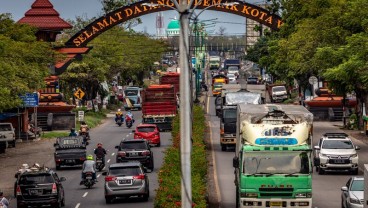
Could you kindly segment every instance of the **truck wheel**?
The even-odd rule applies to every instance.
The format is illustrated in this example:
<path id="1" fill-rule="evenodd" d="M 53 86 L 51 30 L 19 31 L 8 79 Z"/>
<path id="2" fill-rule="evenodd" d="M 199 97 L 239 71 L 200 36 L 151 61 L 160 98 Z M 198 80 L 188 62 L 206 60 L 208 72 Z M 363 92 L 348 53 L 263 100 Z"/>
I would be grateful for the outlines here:
<path id="1" fill-rule="evenodd" d="M 222 151 L 226 151 L 227 150 L 227 146 L 225 145 L 221 145 L 221 149 Z"/>
<path id="2" fill-rule="evenodd" d="M 236 188 L 236 201 L 235 199 L 236 203 L 236 208 L 240 208 L 240 203 L 239 205 L 240 202 L 239 197 L 238 188 Z"/>

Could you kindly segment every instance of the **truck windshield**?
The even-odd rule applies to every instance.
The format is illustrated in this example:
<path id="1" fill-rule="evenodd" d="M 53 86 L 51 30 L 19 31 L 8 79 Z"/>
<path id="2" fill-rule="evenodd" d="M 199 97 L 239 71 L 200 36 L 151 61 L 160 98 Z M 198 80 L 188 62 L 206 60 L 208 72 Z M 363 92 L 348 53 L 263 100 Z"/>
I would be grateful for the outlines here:
<path id="1" fill-rule="evenodd" d="M 224 109 L 223 112 L 223 118 L 225 123 L 234 122 L 236 121 L 237 117 L 237 110 L 235 109 Z"/>
<path id="2" fill-rule="evenodd" d="M 214 83 L 214 88 L 222 88 L 223 84 L 224 83 Z"/>
<path id="3" fill-rule="evenodd" d="M 309 160 L 310 157 L 308 152 L 295 151 L 291 152 L 267 152 L 264 151 L 260 152 L 252 152 L 243 154 L 243 174 L 295 174 L 299 173 L 302 174 L 306 174 L 310 173 L 310 169 Z"/>
<path id="4" fill-rule="evenodd" d="M 286 91 L 286 88 L 283 86 L 279 86 L 277 87 L 273 87 L 272 90 L 274 92 Z"/>

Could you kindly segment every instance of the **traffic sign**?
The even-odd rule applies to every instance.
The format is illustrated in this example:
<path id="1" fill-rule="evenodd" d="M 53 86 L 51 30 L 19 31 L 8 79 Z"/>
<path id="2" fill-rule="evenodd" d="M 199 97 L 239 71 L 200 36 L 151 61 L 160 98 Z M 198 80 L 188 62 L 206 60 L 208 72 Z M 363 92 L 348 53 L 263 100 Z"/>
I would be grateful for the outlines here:
<path id="1" fill-rule="evenodd" d="M 78 111 L 78 120 L 80 121 L 84 121 L 84 111 Z"/>
<path id="2" fill-rule="evenodd" d="M 38 94 L 36 93 L 26 93 L 25 95 L 21 95 L 20 97 L 23 101 L 24 106 L 27 107 L 37 107 L 39 103 Z"/>
<path id="3" fill-rule="evenodd" d="M 78 89 L 74 94 L 74 95 L 76 98 L 81 99 L 84 97 L 85 93 L 79 88 Z"/>
<path id="4" fill-rule="evenodd" d="M 308 82 L 309 80 L 309 84 L 313 85 L 317 83 L 318 82 L 318 78 L 314 76 L 313 76 L 309 77 L 309 78 Z"/>

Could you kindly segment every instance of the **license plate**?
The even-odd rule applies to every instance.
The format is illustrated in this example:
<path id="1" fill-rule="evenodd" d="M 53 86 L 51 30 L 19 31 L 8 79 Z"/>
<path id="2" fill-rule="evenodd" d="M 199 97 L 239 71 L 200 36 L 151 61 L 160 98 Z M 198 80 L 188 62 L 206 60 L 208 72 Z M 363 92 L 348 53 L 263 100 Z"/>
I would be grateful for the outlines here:
<path id="1" fill-rule="evenodd" d="M 340 159 L 335 159 L 334 162 L 337 163 L 344 163 L 344 160 Z"/>
<path id="2" fill-rule="evenodd" d="M 32 195 L 39 195 L 43 193 L 43 190 L 37 189 L 31 189 L 29 191 L 31 196 Z"/>
<path id="3" fill-rule="evenodd" d="M 270 206 L 273 207 L 282 207 L 282 202 L 270 202 Z"/>
<path id="4" fill-rule="evenodd" d="M 130 156 L 138 156 L 138 152 L 132 152 L 131 151 Z"/>
<path id="5" fill-rule="evenodd" d="M 92 179 L 92 176 L 87 176 L 86 179 Z"/>
<path id="6" fill-rule="evenodd" d="M 74 160 L 67 160 L 64 162 L 69 163 L 74 163 Z"/>
<path id="7" fill-rule="evenodd" d="M 127 179 L 128 180 L 119 180 L 119 184 L 125 184 L 123 185 L 127 184 L 131 184 L 131 180 Z"/>
<path id="8" fill-rule="evenodd" d="M 102 160 L 97 160 L 96 162 L 98 163 L 102 163 Z"/>

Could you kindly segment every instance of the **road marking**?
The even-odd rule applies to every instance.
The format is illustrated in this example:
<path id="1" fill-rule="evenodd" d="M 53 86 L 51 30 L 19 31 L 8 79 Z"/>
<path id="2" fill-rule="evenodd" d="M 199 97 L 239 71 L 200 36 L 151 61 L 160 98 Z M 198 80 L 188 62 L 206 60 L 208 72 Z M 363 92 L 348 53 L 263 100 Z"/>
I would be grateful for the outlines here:
<path id="1" fill-rule="evenodd" d="M 213 144 L 212 135 L 212 131 L 211 126 L 212 128 L 210 121 L 208 121 L 208 125 L 210 129 L 209 134 L 210 132 L 210 138 L 209 136 L 211 144 L 212 157 L 214 172 L 214 179 L 216 192 L 218 199 L 219 204 L 221 201 L 221 195 L 219 189 L 220 191 L 219 187 L 217 173 L 217 168 L 216 164 L 214 148 Z"/>
<path id="2" fill-rule="evenodd" d="M 107 162 L 108 164 L 110 161 L 110 159 L 108 159 Z"/>
<path id="3" fill-rule="evenodd" d="M 115 154 L 116 153 L 112 153 L 111 156 L 114 156 Z"/>
<path id="4" fill-rule="evenodd" d="M 132 133 L 129 133 L 130 136 Z"/>
<path id="5" fill-rule="evenodd" d="M 97 177 L 98 179 L 100 176 L 100 174 L 98 174 Z"/>
<path id="6" fill-rule="evenodd" d="M 86 191 L 82 197 L 86 197 L 88 195 L 88 191 L 87 193 Z"/>
<path id="7" fill-rule="evenodd" d="M 79 208 L 80 204 L 79 202 L 75 207 L 75 208 Z"/>
<path id="8" fill-rule="evenodd" d="M 126 137 L 129 137 L 129 135 L 126 135 Z"/>
<path id="9" fill-rule="evenodd" d="M 207 93 L 207 114 L 209 114 L 209 108 L 210 104 L 209 106 L 210 95 L 209 97 Z"/>

